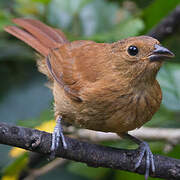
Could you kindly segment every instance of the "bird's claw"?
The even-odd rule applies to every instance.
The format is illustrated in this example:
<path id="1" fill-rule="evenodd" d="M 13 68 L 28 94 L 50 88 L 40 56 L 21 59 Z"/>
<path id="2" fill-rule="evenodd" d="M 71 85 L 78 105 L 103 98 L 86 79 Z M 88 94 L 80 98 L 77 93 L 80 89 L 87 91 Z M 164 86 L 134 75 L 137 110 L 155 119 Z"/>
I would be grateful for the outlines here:
<path id="1" fill-rule="evenodd" d="M 151 167 L 151 169 L 154 174 L 155 172 L 155 167 L 153 155 L 148 144 L 146 142 L 142 142 L 139 147 L 138 149 L 140 150 L 140 154 L 138 158 L 138 160 L 135 165 L 135 170 L 139 167 L 141 163 L 144 156 L 146 156 L 146 163 L 145 161 L 146 165 L 145 178 L 145 180 L 147 180 L 149 176 L 150 165 Z"/>
<path id="2" fill-rule="evenodd" d="M 52 142 L 51 147 L 50 151 L 51 149 L 51 154 L 50 159 L 54 159 L 55 155 L 55 151 L 57 150 L 59 145 L 60 139 L 61 137 L 62 144 L 64 149 L 67 149 L 67 144 L 64 137 L 63 130 L 61 125 L 61 121 L 62 117 L 59 117 L 56 123 L 56 125 L 52 134 Z"/>

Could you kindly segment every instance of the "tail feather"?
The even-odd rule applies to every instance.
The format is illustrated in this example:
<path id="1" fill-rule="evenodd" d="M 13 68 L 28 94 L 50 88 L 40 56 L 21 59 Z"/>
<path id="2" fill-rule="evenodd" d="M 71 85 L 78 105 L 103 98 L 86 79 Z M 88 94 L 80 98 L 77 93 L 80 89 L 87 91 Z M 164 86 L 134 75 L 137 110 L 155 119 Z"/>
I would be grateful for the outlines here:
<path id="1" fill-rule="evenodd" d="M 6 31 L 20 39 L 25 42 L 36 50 L 41 54 L 44 56 L 46 56 L 48 55 L 50 50 L 58 47 L 62 44 L 66 43 L 68 42 L 62 31 L 50 27 L 44 24 L 37 20 L 28 19 L 22 18 L 15 18 L 17 19 L 13 19 L 13 22 L 18 25 L 20 26 L 20 28 L 15 26 L 7 26 L 5 29 Z"/>
<path id="2" fill-rule="evenodd" d="M 50 80 L 54 80 L 48 69 L 48 67 L 46 63 L 46 58 L 51 50 L 57 48 L 63 44 L 68 42 L 62 31 L 58 29 L 52 28 L 44 24 L 37 20 L 28 19 L 22 18 L 17 18 L 12 21 L 20 27 L 14 26 L 7 26 L 4 30 L 11 34 L 23 41 L 29 45 L 42 55 L 44 56 L 44 58 L 40 58 L 37 62 L 40 73 L 41 72 L 48 76 Z"/>
<path id="3" fill-rule="evenodd" d="M 64 43 L 65 43 L 69 42 L 62 31 L 59 29 L 54 28 L 54 29 L 59 36 L 60 39 L 61 37 L 61 41 Z"/>
<path id="4" fill-rule="evenodd" d="M 44 24 L 39 21 L 30 19 L 18 18 L 17 19 L 13 19 L 13 22 L 23 28 L 30 33 L 36 38 L 45 46 L 51 49 L 51 48 L 55 48 L 59 46 L 60 44 L 64 43 L 64 39 L 52 28 Z"/>
<path id="5" fill-rule="evenodd" d="M 47 56 L 49 51 L 48 48 L 47 48 L 44 46 L 35 38 L 30 34 L 27 32 L 15 26 L 8 26 L 4 28 L 6 29 L 5 30 L 9 33 L 13 35 L 21 40 L 25 42 L 36 50 L 41 54 L 45 56 Z"/>

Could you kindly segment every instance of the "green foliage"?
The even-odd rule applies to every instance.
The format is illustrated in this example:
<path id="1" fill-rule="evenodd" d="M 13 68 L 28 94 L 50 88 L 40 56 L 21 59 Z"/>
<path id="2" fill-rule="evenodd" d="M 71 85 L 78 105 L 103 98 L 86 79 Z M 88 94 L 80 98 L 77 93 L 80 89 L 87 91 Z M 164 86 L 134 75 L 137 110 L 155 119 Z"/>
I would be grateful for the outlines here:
<path id="1" fill-rule="evenodd" d="M 179 0 L 166 1 L 162 0 L 155 0 L 152 4 L 145 9 L 142 14 L 143 14 L 143 18 L 146 25 L 145 31 L 147 32 L 150 29 L 154 26 L 173 9 L 177 6 L 180 2 Z"/>
<path id="2" fill-rule="evenodd" d="M 1 11 L 0 12 L 0 32 L 3 31 L 3 28 L 11 23 L 12 15 L 8 12 L 3 10 Z"/>
<path id="3" fill-rule="evenodd" d="M 5 1 L 0 1 L 0 60 L 1 64 L 0 69 L 1 76 L 0 77 L 1 84 L 0 93 L 0 112 L 2 121 L 10 123 L 14 123 L 28 127 L 34 127 L 53 118 L 52 103 L 52 96 L 50 90 L 43 86 L 46 81 L 45 77 L 37 72 L 32 49 L 23 43 L 3 31 L 4 26 L 11 24 L 11 19 L 15 17 L 27 17 L 39 19 L 49 25 L 63 29 L 69 40 L 88 39 L 100 42 L 113 42 L 131 36 L 136 36 L 146 33 L 179 4 L 180 0 L 171 0 L 167 1 L 163 0 L 93 0 L 13 0 L 15 1 L 7 0 Z M 162 42 L 177 55 L 174 60 L 165 63 L 158 75 L 158 80 L 161 85 L 163 93 L 163 101 L 160 109 L 154 116 L 152 120 L 146 124 L 146 126 L 157 127 L 180 128 L 180 65 L 179 61 L 180 51 L 180 37 L 176 34 Z M 83 179 L 81 180 L 92 179 L 105 180 L 110 179 L 115 180 L 144 179 L 144 176 L 138 175 L 131 173 L 104 168 L 92 168 L 80 163 L 72 162 L 63 168 L 59 168 L 56 172 L 42 176 L 42 179 L 58 179 L 60 170 L 62 180 L 71 179 Z M 20 172 L 24 168 L 26 168 L 28 157 L 27 153 L 14 160 L 7 155 L 8 147 L 4 152 L 2 146 L 1 151 L 2 160 L 0 163 L 0 176 L 5 175 L 12 175 L 17 176 L 16 171 Z M 102 142 L 103 145 L 125 148 L 135 148 L 138 146 L 126 141 L 119 142 Z M 163 150 L 166 142 L 149 142 L 153 153 L 164 154 Z M 180 145 L 176 145 L 167 155 L 175 158 L 179 158 Z"/>
<path id="4" fill-rule="evenodd" d="M 132 180 L 130 179 L 137 180 L 144 180 L 144 176 L 142 175 L 132 173 L 124 171 L 120 171 L 116 173 L 114 179 L 115 180 L 122 180 L 120 179 L 125 180 Z M 161 180 L 158 178 L 148 178 L 148 180 Z"/>
<path id="5" fill-rule="evenodd" d="M 22 120 L 19 120 L 17 124 L 20 126 L 23 126 L 31 128 L 38 126 L 44 122 L 52 120 L 54 118 L 53 111 L 49 109 L 48 110 L 44 110 L 40 115 L 39 117 L 28 119 L 26 121 Z"/>
<path id="6" fill-rule="evenodd" d="M 111 29 L 114 23 L 115 14 L 117 10 L 117 6 L 114 4 L 110 4 L 106 2 L 103 0 L 79 0 L 75 1 L 71 0 L 63 1 L 65 0 L 52 0 L 50 4 L 49 3 L 48 19 L 52 24 L 58 27 L 66 29 L 68 32 L 72 33 L 76 36 L 83 35 L 89 36 L 99 32 L 106 32 L 110 29 Z"/>
<path id="7" fill-rule="evenodd" d="M 33 2 L 38 2 L 46 5 L 47 4 L 52 0 L 32 0 L 32 2 L 35 1 Z"/>
<path id="8" fill-rule="evenodd" d="M 142 20 L 138 18 L 129 18 L 124 21 L 116 26 L 113 30 L 108 33 L 95 34 L 95 35 L 88 38 L 90 40 L 95 40 L 99 42 L 109 42 L 118 41 L 118 40 L 132 36 L 134 36 L 138 35 L 140 31 L 144 28 L 144 25 Z"/>
<path id="9" fill-rule="evenodd" d="M 165 64 L 161 70 L 159 74 L 159 79 L 158 77 L 160 84 L 161 82 L 161 86 L 163 89 L 163 104 L 170 110 L 179 111 L 180 109 L 180 73 L 180 64 L 176 63 L 171 64 L 169 63 L 170 64 Z"/>
<path id="10" fill-rule="evenodd" d="M 8 177 L 7 180 L 8 178 L 11 179 L 15 177 L 18 178 L 21 171 L 27 166 L 28 160 L 28 155 L 29 154 L 25 153 L 16 159 L 9 165 L 2 170 L 3 177 Z"/>

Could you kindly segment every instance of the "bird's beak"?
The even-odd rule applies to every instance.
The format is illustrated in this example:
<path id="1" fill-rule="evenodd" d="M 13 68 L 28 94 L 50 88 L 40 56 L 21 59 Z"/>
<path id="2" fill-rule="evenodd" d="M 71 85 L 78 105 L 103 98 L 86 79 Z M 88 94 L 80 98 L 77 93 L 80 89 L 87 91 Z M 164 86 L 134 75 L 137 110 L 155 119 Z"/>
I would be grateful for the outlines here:
<path id="1" fill-rule="evenodd" d="M 175 56 L 171 51 L 164 47 L 157 44 L 155 44 L 154 48 L 155 46 L 155 48 L 152 53 L 149 57 L 150 61 L 161 61 L 166 59 L 171 58 Z"/>

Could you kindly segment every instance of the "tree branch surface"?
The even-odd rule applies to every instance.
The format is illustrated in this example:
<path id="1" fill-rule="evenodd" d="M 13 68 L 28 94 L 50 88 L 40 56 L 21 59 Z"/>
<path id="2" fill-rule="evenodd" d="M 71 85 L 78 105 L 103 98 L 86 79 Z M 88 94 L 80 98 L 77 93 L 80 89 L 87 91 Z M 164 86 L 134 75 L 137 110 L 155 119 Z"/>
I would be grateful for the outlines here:
<path id="1" fill-rule="evenodd" d="M 144 174 L 145 170 L 145 158 L 140 167 L 134 172 L 134 166 L 139 154 L 139 150 L 130 150 L 120 149 L 93 144 L 86 142 L 81 141 L 67 137 L 65 137 L 68 147 L 67 151 L 63 149 L 62 144 L 58 149 L 55 156 L 65 158 L 76 161 L 85 163 L 89 166 L 96 167 L 103 167 L 124 170 L 141 174 Z M 26 128 L 17 126 L 9 125 L 5 123 L 0 123 L 0 143 L 3 144 L 19 147 L 27 150 L 40 153 L 46 155 L 50 155 L 51 139 L 51 134 L 46 132 L 41 131 L 34 129 Z M 158 155 L 154 155 L 155 164 L 156 170 L 155 174 L 150 173 L 150 176 L 162 178 L 167 179 L 180 179 L 180 160 L 175 159 Z"/>

